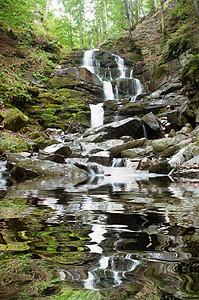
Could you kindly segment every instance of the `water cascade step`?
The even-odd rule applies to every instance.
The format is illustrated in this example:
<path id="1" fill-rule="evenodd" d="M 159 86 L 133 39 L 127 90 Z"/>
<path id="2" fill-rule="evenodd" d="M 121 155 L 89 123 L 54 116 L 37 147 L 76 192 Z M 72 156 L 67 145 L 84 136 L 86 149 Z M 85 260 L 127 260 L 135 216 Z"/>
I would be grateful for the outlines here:
<path id="1" fill-rule="evenodd" d="M 87 69 L 92 73 L 96 75 L 101 82 L 103 87 L 104 96 L 104 100 L 116 100 L 126 98 L 132 102 L 136 101 L 136 98 L 142 93 L 143 89 L 139 79 L 133 77 L 133 70 L 126 66 L 125 65 L 124 59 L 117 55 L 113 55 L 108 52 L 102 50 L 96 49 L 88 50 L 84 51 L 83 62 L 82 67 Z M 98 104 L 96 105 L 90 105 L 91 113 L 91 128 L 103 125 L 104 121 L 103 105 Z M 100 64 L 100 58 L 103 59 Z"/>

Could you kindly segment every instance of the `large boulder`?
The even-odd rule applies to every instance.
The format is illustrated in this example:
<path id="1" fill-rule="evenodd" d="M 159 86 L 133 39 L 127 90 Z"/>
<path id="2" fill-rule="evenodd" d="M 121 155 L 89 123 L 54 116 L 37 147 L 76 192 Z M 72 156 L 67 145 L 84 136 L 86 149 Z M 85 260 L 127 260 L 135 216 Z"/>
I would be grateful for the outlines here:
<path id="1" fill-rule="evenodd" d="M 176 109 L 176 110 L 171 111 L 166 114 L 168 121 L 169 122 L 173 125 L 177 125 L 180 129 L 181 128 L 188 122 L 186 118 L 185 118 L 180 110 Z"/>
<path id="2" fill-rule="evenodd" d="M 145 126 L 146 132 L 148 138 L 151 139 L 159 137 L 163 137 L 164 135 L 164 133 L 160 123 L 153 113 L 151 112 L 142 117 L 142 121 L 143 121 Z"/>
<path id="3" fill-rule="evenodd" d="M 168 161 L 170 165 L 174 167 L 177 166 L 181 165 L 186 162 L 195 157 L 199 155 L 199 148 L 197 142 L 193 143 L 191 143 L 188 145 L 184 147 Z"/>
<path id="4" fill-rule="evenodd" d="M 28 158 L 23 155 L 7 153 L 7 160 L 10 171 L 11 176 L 17 181 L 23 181 L 31 179 L 38 177 L 42 177 L 44 179 L 49 179 L 58 177 L 62 177 L 72 183 L 77 183 L 85 180 L 89 177 L 87 172 L 76 167 L 70 164 L 66 164 L 62 165 L 62 164 L 50 161 L 33 158 Z"/>
<path id="5" fill-rule="evenodd" d="M 163 153 L 164 151 L 170 147 L 175 146 L 179 144 L 183 141 L 187 139 L 187 136 L 180 134 L 177 135 L 171 138 L 165 138 L 154 140 L 151 143 L 151 144 L 153 148 L 154 153 L 157 154 Z M 181 148 L 183 147 L 179 145 L 179 148 Z"/>
<path id="6" fill-rule="evenodd" d="M 4 116 L 4 125 L 5 129 L 7 129 L 16 132 L 20 130 L 21 128 L 25 127 L 28 122 L 29 122 L 29 118 L 18 109 L 16 108 L 9 108 L 5 110 L 3 114 Z"/>
<path id="7" fill-rule="evenodd" d="M 121 152 L 125 150 L 134 148 L 139 147 L 145 146 L 147 142 L 146 139 L 147 138 L 140 138 L 142 139 L 138 139 L 131 141 L 125 143 L 120 145 L 117 145 L 108 149 L 111 153 L 113 157 L 117 157 L 121 155 Z"/>
<path id="8" fill-rule="evenodd" d="M 155 164 L 149 168 L 149 173 L 164 174 L 169 174 L 172 169 L 172 168 L 168 162 L 164 161 L 162 162 L 158 162 L 160 163 Z"/>
<path id="9" fill-rule="evenodd" d="M 145 148 L 137 148 L 125 150 L 121 152 L 121 157 L 126 158 L 131 158 L 131 159 L 143 157 L 150 155 L 152 152 L 152 148 L 153 147 L 149 146 Z"/>
<path id="10" fill-rule="evenodd" d="M 101 164 L 107 166 L 109 166 L 112 160 L 112 157 L 110 152 L 108 151 L 102 151 L 98 152 L 94 154 L 90 155 L 89 160 L 91 162 L 93 162 Z"/>
<path id="11" fill-rule="evenodd" d="M 143 137 L 143 126 L 142 128 L 143 123 L 140 118 L 136 117 L 129 118 L 116 122 L 114 122 L 91 129 L 90 128 L 87 132 L 86 130 L 85 136 L 91 135 L 92 134 L 96 134 L 100 132 L 104 132 L 107 133 L 107 137 L 108 139 L 112 139 L 116 138 L 117 139 L 123 136 L 129 135 L 136 139 L 139 138 Z"/>
<path id="12" fill-rule="evenodd" d="M 78 90 L 82 89 L 87 90 L 101 97 L 103 97 L 103 87 L 102 83 L 98 77 L 85 68 L 79 67 L 80 68 L 72 67 L 71 68 L 59 69 L 57 69 L 54 75 L 49 81 L 50 85 L 54 88 L 59 88 L 57 89 L 63 88 L 78 89 Z"/>

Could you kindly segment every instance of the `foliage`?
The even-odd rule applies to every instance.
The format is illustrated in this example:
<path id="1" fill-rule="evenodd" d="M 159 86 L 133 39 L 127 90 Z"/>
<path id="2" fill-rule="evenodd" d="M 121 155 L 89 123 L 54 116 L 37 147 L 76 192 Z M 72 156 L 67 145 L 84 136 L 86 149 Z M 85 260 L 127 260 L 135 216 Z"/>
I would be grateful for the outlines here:
<path id="1" fill-rule="evenodd" d="M 9 137 L 7 138 L 3 138 L 5 139 L 1 140 L 1 145 L 0 147 L 1 151 L 6 152 L 4 151 L 8 150 L 12 152 L 21 152 L 28 151 L 29 146 L 28 145 L 25 141 L 20 138 L 13 138 Z"/>
<path id="2" fill-rule="evenodd" d="M 33 21 L 41 19 L 42 9 L 42 4 L 44 8 L 45 2 L 45 0 L 38 0 L 36 5 L 35 1 L 31 0 L 27 1 L 28 0 L 5 0 L 7 1 L 0 0 L 0 8 L 1 6 L 0 15 L 0 23 L 3 27 L 7 28 L 9 27 L 17 29 L 29 29 L 33 25 Z"/>

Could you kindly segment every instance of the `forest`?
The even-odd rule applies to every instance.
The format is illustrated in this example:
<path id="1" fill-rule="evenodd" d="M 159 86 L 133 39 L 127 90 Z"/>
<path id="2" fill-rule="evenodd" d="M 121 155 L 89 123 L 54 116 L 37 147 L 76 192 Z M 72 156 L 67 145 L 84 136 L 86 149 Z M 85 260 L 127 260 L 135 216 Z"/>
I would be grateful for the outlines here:
<path id="1" fill-rule="evenodd" d="M 179 300 L 199 298 L 199 80 L 199 0 L 0 0 L 0 259 L 0 299 L 19 299 L 26 300 L 33 299 L 132 300 Z"/>

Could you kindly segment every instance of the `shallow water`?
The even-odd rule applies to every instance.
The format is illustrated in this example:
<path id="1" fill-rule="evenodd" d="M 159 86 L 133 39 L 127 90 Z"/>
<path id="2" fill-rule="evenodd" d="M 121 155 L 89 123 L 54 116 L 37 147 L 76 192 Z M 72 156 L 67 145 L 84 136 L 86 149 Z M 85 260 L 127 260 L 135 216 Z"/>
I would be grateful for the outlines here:
<path id="1" fill-rule="evenodd" d="M 0 299 L 26 299 L 30 298 L 63 299 L 118 299 L 121 292 L 123 299 L 194 299 L 199 297 L 199 182 L 175 182 L 167 177 L 148 177 L 146 172 L 135 173 L 123 170 L 126 176 L 122 176 L 122 168 L 108 169 L 106 173 L 97 177 L 90 183 L 73 186 L 69 183 L 57 181 L 52 184 L 44 180 L 40 180 L 39 184 L 34 181 L 29 181 L 15 185 L 9 181 L 5 172 L 5 165 L 1 164 L 1 170 L 0 233 L 1 277 Z"/>

